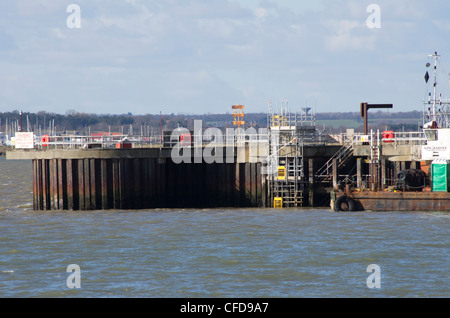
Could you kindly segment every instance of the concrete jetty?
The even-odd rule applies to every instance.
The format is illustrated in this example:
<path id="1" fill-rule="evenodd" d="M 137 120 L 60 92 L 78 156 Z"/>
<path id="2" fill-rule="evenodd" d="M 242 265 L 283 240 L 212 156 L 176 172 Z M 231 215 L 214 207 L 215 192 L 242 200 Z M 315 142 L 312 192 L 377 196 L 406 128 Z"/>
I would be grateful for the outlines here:
<path id="1" fill-rule="evenodd" d="M 126 209 L 171 208 L 256 207 L 273 206 L 269 196 L 268 177 L 265 172 L 266 164 L 255 158 L 260 157 L 267 158 L 268 144 L 261 144 L 256 148 L 247 143 L 240 147 L 234 147 L 232 151 L 224 147 L 221 152 L 223 157 L 217 162 L 207 162 L 204 158 L 196 163 L 193 150 L 189 162 L 174 163 L 172 147 L 153 148 L 109 149 L 19 149 L 8 151 L 5 157 L 10 160 L 31 160 L 33 172 L 33 206 L 35 210 L 91 210 Z M 311 181 L 313 181 L 313 162 L 317 168 L 341 146 L 339 145 L 305 147 L 304 153 L 311 168 Z M 311 193 L 311 202 L 306 201 L 302 205 L 314 204 Z M 306 187 L 303 192 L 309 193 Z"/>

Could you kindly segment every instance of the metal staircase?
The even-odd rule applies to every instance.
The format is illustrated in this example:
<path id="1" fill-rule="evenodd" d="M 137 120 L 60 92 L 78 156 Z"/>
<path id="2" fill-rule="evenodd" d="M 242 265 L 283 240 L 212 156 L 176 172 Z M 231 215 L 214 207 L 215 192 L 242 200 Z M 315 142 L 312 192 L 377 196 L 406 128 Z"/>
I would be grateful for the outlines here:
<path id="1" fill-rule="evenodd" d="M 316 177 L 317 181 L 322 182 L 332 182 L 332 172 L 333 162 L 335 158 L 339 167 L 342 166 L 346 161 L 353 153 L 353 146 L 350 141 L 346 141 L 342 147 L 316 172 Z"/>

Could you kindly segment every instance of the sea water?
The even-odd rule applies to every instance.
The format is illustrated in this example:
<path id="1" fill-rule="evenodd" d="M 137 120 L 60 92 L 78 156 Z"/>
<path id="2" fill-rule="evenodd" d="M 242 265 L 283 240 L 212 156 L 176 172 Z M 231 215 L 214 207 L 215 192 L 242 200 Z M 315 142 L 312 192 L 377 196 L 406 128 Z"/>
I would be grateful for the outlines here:
<path id="1" fill-rule="evenodd" d="M 450 257 L 450 214 L 439 212 L 356 212 L 336 213 L 326 208 L 320 209 L 293 208 L 287 209 L 248 208 L 242 209 L 158 209 L 123 211 L 32 211 L 32 161 L 10 161 L 0 158 L 0 297 L 95 297 L 166 298 L 231 297 L 235 298 L 360 297 L 450 297 L 450 286 L 448 268 Z"/>

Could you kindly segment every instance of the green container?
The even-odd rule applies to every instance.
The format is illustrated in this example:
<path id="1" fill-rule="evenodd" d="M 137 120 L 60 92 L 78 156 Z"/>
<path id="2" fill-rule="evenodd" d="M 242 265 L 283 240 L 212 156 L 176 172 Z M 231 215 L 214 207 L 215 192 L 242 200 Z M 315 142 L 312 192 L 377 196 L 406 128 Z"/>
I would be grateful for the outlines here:
<path id="1" fill-rule="evenodd" d="M 443 160 L 436 160 L 432 162 L 431 169 L 431 181 L 432 191 L 437 192 L 450 192 L 450 162 Z"/>

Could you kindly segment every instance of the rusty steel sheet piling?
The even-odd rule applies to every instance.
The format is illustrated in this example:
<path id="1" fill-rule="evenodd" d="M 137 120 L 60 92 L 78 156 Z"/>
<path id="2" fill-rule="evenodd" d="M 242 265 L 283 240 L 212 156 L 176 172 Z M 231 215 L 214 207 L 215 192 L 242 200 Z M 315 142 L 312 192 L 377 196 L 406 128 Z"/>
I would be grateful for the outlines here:
<path id="1" fill-rule="evenodd" d="M 104 152 L 78 151 L 65 158 L 61 153 L 53 157 L 32 159 L 33 175 L 33 210 L 91 210 L 124 209 L 227 207 L 262 206 L 264 189 L 261 173 L 261 163 L 240 162 L 228 163 L 174 163 L 170 157 L 151 153 L 147 156 L 136 151 L 136 157 L 131 149 L 127 149 L 127 156 L 117 156 L 118 152 L 114 152 L 109 156 Z"/>

